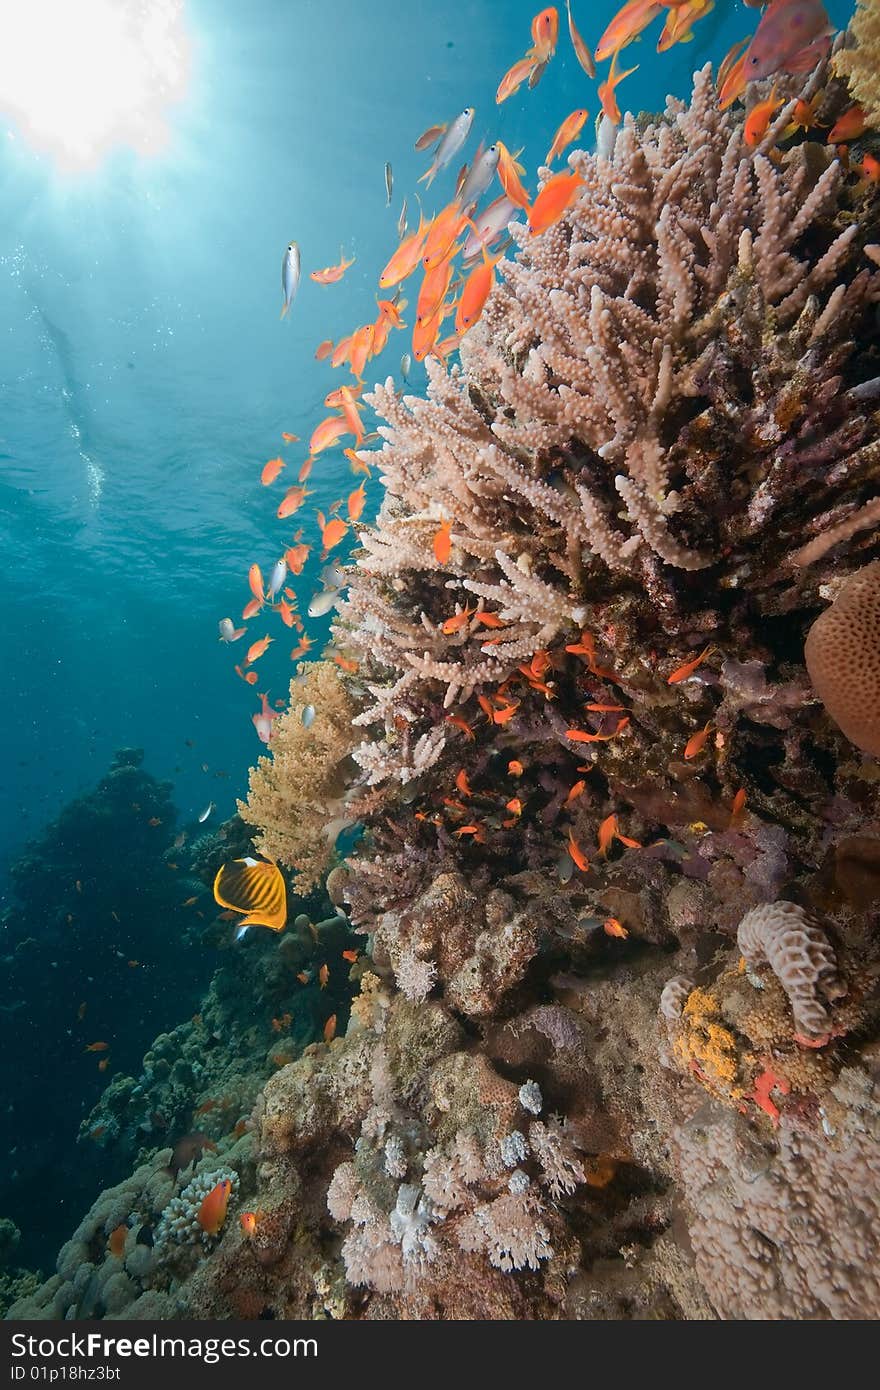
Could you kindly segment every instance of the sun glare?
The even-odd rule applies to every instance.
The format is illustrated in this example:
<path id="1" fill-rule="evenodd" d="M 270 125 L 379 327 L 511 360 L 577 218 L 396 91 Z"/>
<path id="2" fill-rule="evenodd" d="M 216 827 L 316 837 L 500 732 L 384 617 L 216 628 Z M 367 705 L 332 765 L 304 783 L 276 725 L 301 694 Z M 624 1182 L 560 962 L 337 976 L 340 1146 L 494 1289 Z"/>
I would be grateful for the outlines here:
<path id="1" fill-rule="evenodd" d="M 4 0 L 0 7 L 0 115 L 10 119 L 34 147 L 48 152 L 64 168 L 82 168 L 96 164 L 112 147 L 127 146 L 146 156 L 161 151 L 169 136 L 165 110 L 184 95 L 189 65 L 189 46 L 182 18 L 183 0 Z"/>

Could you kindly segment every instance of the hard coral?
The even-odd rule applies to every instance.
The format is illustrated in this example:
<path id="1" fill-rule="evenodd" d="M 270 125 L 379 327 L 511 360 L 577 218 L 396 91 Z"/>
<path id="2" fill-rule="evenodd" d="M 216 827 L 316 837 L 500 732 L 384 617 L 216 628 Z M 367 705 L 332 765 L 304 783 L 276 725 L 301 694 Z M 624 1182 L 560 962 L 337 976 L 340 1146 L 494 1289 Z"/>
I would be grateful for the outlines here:
<path id="1" fill-rule="evenodd" d="M 295 870 L 294 881 L 297 891 L 303 894 L 316 884 L 329 864 L 338 832 L 346 818 L 342 798 L 349 772 L 348 760 L 353 745 L 351 722 L 356 708 L 332 662 L 305 663 L 299 676 L 291 682 L 289 708 L 275 721 L 271 745 L 271 756 L 260 758 L 250 775 L 250 789 L 247 801 L 238 803 L 239 814 L 246 823 L 258 827 L 255 844 L 260 853 Z M 311 705 L 315 717 L 304 722 L 303 713 Z"/>
<path id="2" fill-rule="evenodd" d="M 838 50 L 833 60 L 834 71 L 846 79 L 854 99 L 864 107 L 868 124 L 872 126 L 880 125 L 880 6 L 876 0 L 857 0 L 856 11 L 849 27 L 853 41 L 852 46 Z"/>
<path id="3" fill-rule="evenodd" d="M 498 886 L 498 865 L 591 892 L 580 918 L 618 919 L 631 937 L 668 938 L 662 895 L 671 873 L 707 878 L 714 893 L 752 903 L 776 895 L 799 861 L 815 862 L 820 807 L 834 792 L 826 729 L 817 726 L 797 640 L 820 608 L 822 587 L 876 552 L 873 532 L 859 532 L 810 565 L 789 563 L 802 541 L 822 535 L 871 497 L 880 455 L 880 421 L 869 400 L 880 283 L 864 227 L 839 211 L 846 170 L 825 146 L 795 147 L 778 163 L 748 147 L 735 115 L 719 112 L 709 70 L 698 73 L 691 105 L 670 101 L 664 117 L 641 127 L 626 119 L 610 159 L 577 152 L 570 160 L 585 181 L 579 197 L 560 223 L 539 237 L 513 228 L 519 251 L 486 305 L 483 322 L 463 340 L 460 369 L 431 366 L 426 400 L 378 387 L 371 401 L 387 422 L 380 459 L 386 495 L 374 527 L 366 527 L 335 633 L 357 656 L 370 699 L 356 717 L 366 841 L 353 865 L 352 918 L 380 938 L 396 974 L 415 998 L 438 987 L 471 1016 L 493 1010 L 538 951 L 524 938 L 510 979 L 485 979 L 485 952 L 507 953 L 500 930 L 442 931 L 407 922 L 429 879 L 460 873 L 477 896 Z M 653 843 L 655 886 L 641 868 L 615 899 L 594 888 Z M 459 979 L 454 997 L 444 949 L 476 963 L 477 980 Z M 444 518 L 451 519 L 451 555 L 443 564 L 430 540 Z M 633 922 L 621 917 L 616 901 L 633 906 Z"/>
<path id="4" fill-rule="evenodd" d="M 834 951 L 820 922 L 795 903 L 775 902 L 752 909 L 744 916 L 737 931 L 737 944 L 747 963 L 753 966 L 767 963 L 780 981 L 791 1003 L 795 1023 L 799 1031 L 809 1039 L 817 1039 L 828 1035 L 831 1025 L 828 1004 L 846 995 L 846 986 L 839 976 Z"/>
<path id="5" fill-rule="evenodd" d="M 819 617 L 809 631 L 805 647 L 805 661 L 815 690 L 831 717 L 850 741 L 866 752 L 880 757 L 880 564 L 879 560 L 861 569 L 842 586 L 833 602 Z"/>

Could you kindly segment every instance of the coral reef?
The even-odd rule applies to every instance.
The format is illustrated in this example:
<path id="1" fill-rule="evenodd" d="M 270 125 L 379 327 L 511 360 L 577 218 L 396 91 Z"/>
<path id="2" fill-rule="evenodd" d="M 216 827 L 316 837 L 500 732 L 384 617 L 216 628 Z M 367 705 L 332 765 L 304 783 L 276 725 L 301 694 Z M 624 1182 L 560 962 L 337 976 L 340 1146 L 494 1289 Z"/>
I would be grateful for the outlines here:
<path id="1" fill-rule="evenodd" d="M 709 71 L 701 72 L 690 105 L 671 100 L 663 117 L 624 122 L 611 155 L 571 155 L 584 184 L 566 216 L 541 236 L 514 229 L 517 249 L 452 371 L 432 365 L 425 400 L 377 387 L 385 498 L 375 526 L 364 526 L 333 636 L 360 664 L 350 677 L 323 663 L 300 676 L 241 814 L 262 831 L 261 849 L 312 883 L 333 863 L 325 822 L 359 821 L 364 839 L 326 878 L 336 917 L 287 931 L 239 967 L 243 1014 L 220 1009 L 231 978 L 222 965 L 199 1022 L 156 1041 L 144 1090 L 166 1087 L 186 1132 L 92 1210 L 48 1283 L 12 1314 L 73 1317 L 161 1308 L 164 1316 L 371 1319 L 876 1317 L 877 1063 L 880 1028 L 880 769 L 852 741 L 831 692 L 865 672 L 834 634 L 821 678 L 805 668 L 804 643 L 878 555 L 871 527 L 879 460 L 876 202 L 827 146 L 799 137 L 750 149 L 736 114 L 719 112 Z M 158 1241 L 129 1267 L 131 1233 L 180 1208 L 224 1170 L 238 1175 L 237 1210 L 214 1243 Z M 251 1060 L 237 1075 L 264 1082 L 247 1122 L 228 1123 L 246 1102 L 243 1083 L 230 1115 L 195 1104 L 225 1073 L 194 1073 L 204 1030 Z M 265 1080 L 266 989 L 283 1024 L 287 957 L 315 1001 L 310 1033 L 274 1050 L 277 1067 Z M 128 1225 L 123 1286 L 102 1249 L 120 1221 Z M 309 979 L 324 939 L 337 978 Z M 449 560 L 432 540 L 444 522 L 452 529 Z M 821 64 L 805 89 L 815 95 L 827 78 Z"/>
<path id="2" fill-rule="evenodd" d="M 880 7 L 875 0 L 857 0 L 854 16 L 849 27 L 853 42 L 851 46 L 839 50 L 833 60 L 834 72 L 846 79 L 853 97 L 863 106 L 870 126 L 880 125 Z"/>
<path id="3" fill-rule="evenodd" d="M 851 742 L 861 749 L 876 756 L 880 754 L 880 562 L 874 562 L 850 577 L 838 591 L 834 601 L 818 618 L 808 633 L 805 648 L 805 661 L 814 688 L 831 717 Z"/>
<path id="4" fill-rule="evenodd" d="M 295 889 L 302 894 L 313 888 L 329 865 L 338 833 L 347 819 L 342 813 L 342 798 L 349 772 L 349 757 L 353 743 L 351 727 L 355 706 L 332 662 L 318 661 L 300 665 L 298 676 L 291 682 L 288 708 L 274 723 L 270 756 L 261 758 L 251 773 L 248 800 L 237 805 L 244 822 L 259 828 L 254 843 L 261 854 L 294 870 Z"/>
<path id="5" fill-rule="evenodd" d="M 845 170 L 829 149 L 809 142 L 792 146 L 778 162 L 748 147 L 736 117 L 719 113 L 709 72 L 703 71 L 690 106 L 672 101 L 663 120 L 622 126 L 611 159 L 580 153 L 570 158 L 585 184 L 566 218 L 541 237 L 513 228 L 519 251 L 462 348 L 462 368 L 430 367 L 427 399 L 398 396 L 389 383 L 373 392 L 373 406 L 387 419 L 380 459 L 386 493 L 375 527 L 365 527 L 334 635 L 360 661 L 359 778 L 348 803 L 369 829 L 348 890 L 354 921 L 375 937 L 413 998 L 439 982 L 448 990 L 458 962 L 485 955 L 498 930 L 482 920 L 483 900 L 520 872 L 553 876 L 593 899 L 581 917 L 615 918 L 628 933 L 663 934 L 657 902 L 671 892 L 670 865 L 732 904 L 739 884 L 742 908 L 775 898 L 789 875 L 820 862 L 825 828 L 821 808 L 843 790 L 833 771 L 846 746 L 817 708 L 804 667 L 802 642 L 830 589 L 872 556 L 875 534 L 862 529 L 805 565 L 794 558 L 799 549 L 872 500 L 880 454 L 880 428 L 872 397 L 880 284 L 869 228 L 855 216 Z M 447 943 L 429 894 L 443 892 L 461 874 L 482 905 Z M 438 561 L 430 541 L 443 518 L 451 520 L 451 558 Z M 532 926 L 510 979 L 519 977 L 540 948 Z M 479 991 L 492 1009 L 509 981 Z M 644 862 L 657 860 L 652 892 Z"/>

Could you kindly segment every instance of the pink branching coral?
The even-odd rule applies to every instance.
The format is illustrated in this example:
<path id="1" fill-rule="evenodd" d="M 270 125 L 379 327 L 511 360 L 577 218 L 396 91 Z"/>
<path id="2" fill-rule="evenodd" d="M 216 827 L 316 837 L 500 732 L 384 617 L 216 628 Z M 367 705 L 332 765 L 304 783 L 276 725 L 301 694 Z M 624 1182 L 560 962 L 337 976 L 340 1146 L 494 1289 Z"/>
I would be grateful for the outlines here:
<path id="1" fill-rule="evenodd" d="M 583 153 L 571 156 L 585 187 L 564 220 L 539 237 L 513 229 L 519 249 L 462 349 L 461 368 L 430 367 L 427 399 L 399 396 L 388 382 L 372 394 L 386 443 L 379 456 L 386 495 L 375 526 L 366 527 L 335 635 L 359 660 L 364 684 L 356 749 L 368 841 L 354 864 L 354 920 L 381 935 L 392 964 L 415 994 L 430 983 L 415 961 L 432 960 L 444 988 L 451 974 L 397 913 L 418 898 L 428 877 L 463 871 L 480 893 L 494 865 L 596 884 L 612 862 L 670 834 L 693 864 L 723 848 L 696 843 L 693 826 L 726 832 L 747 789 L 749 813 L 723 847 L 756 901 L 775 896 L 819 832 L 809 809 L 834 796 L 833 781 L 809 751 L 834 733 L 816 722 L 799 643 L 820 607 L 827 578 L 853 568 L 877 547 L 871 530 L 857 530 L 810 564 L 794 563 L 796 552 L 872 499 L 880 452 L 880 426 L 870 398 L 880 281 L 867 228 L 841 211 L 846 173 L 830 149 L 811 142 L 790 149 L 778 163 L 747 146 L 735 115 L 719 112 L 709 70 L 698 73 L 691 105 L 671 100 L 664 118 L 641 129 L 626 119 L 610 159 Z M 444 520 L 451 521 L 451 558 L 437 559 L 432 538 Z M 772 844 L 756 815 L 788 827 Z M 475 921 L 461 958 L 468 958 L 484 924 Z M 612 815 L 618 832 L 603 849 L 601 833 Z"/>

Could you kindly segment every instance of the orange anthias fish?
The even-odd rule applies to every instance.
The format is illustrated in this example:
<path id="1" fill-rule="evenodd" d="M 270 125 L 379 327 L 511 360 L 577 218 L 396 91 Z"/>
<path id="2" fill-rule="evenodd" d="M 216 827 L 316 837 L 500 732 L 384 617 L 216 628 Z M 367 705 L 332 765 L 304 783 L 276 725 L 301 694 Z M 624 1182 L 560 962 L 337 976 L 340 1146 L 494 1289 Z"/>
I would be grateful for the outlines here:
<path id="1" fill-rule="evenodd" d="M 242 620 L 247 621 L 261 611 L 263 604 L 263 599 L 252 599 L 245 607 L 242 611 Z"/>
<path id="2" fill-rule="evenodd" d="M 426 239 L 422 256 L 422 265 L 426 271 L 433 270 L 449 257 L 457 237 L 463 230 L 467 222 L 467 215 L 462 210 L 458 202 L 454 201 L 449 204 L 433 219 Z"/>
<path id="3" fill-rule="evenodd" d="M 748 81 L 744 71 L 746 49 L 750 41 L 748 37 L 733 45 L 719 67 L 716 84 L 719 95 L 719 103 L 721 110 L 725 110 L 744 94 Z"/>
<path id="4" fill-rule="evenodd" d="M 556 224 L 574 201 L 583 182 L 582 178 L 576 171 L 565 171 L 552 176 L 542 187 L 528 213 L 529 229 L 532 235 L 543 232 Z"/>
<path id="5" fill-rule="evenodd" d="M 240 1225 L 245 1237 L 252 1238 L 256 1232 L 257 1226 L 257 1217 L 255 1212 L 245 1212 L 240 1214 Z"/>
<path id="6" fill-rule="evenodd" d="M 391 288 L 406 279 L 413 272 L 420 261 L 427 232 L 424 219 L 420 216 L 419 228 L 402 241 L 379 276 L 379 286 L 383 289 Z"/>
<path id="7" fill-rule="evenodd" d="M 356 378 L 362 377 L 367 360 L 372 355 L 375 335 L 375 326 L 372 322 L 360 327 L 352 336 L 349 354 L 349 362 L 352 372 Z"/>
<path id="8" fill-rule="evenodd" d="M 702 650 L 698 656 L 678 667 L 667 677 L 667 684 L 675 684 L 689 678 L 715 649 L 711 644 Z"/>
<path id="9" fill-rule="evenodd" d="M 322 535 L 322 544 L 325 554 L 334 548 L 342 539 L 348 529 L 348 522 L 340 518 L 335 518 L 329 521 L 325 519 L 323 513 L 319 512 L 317 516 Z"/>
<path id="10" fill-rule="evenodd" d="M 299 436 L 293 433 L 286 431 L 282 431 L 282 440 L 288 444 L 300 441 L 299 440 Z"/>
<path id="11" fill-rule="evenodd" d="M 582 779 L 573 784 L 563 804 L 563 808 L 567 808 L 585 791 L 587 783 Z"/>
<path id="12" fill-rule="evenodd" d="M 446 635 L 452 635 L 460 630 L 469 623 L 474 614 L 475 609 L 466 606 L 465 609 L 444 621 L 442 625 L 442 632 Z"/>
<path id="13" fill-rule="evenodd" d="M 744 124 L 744 134 L 745 142 L 750 148 L 754 148 L 760 144 L 767 132 L 772 117 L 782 104 L 782 99 L 776 96 L 776 86 L 775 83 L 769 96 L 755 105 L 749 112 Z"/>
<path id="14" fill-rule="evenodd" d="M 499 156 L 497 170 L 498 177 L 507 198 L 517 206 L 523 209 L 527 209 L 529 204 L 529 195 L 519 176 L 525 172 L 523 167 L 500 139 L 495 141 Z M 481 242 L 486 239 L 481 236 Z"/>
<path id="15" fill-rule="evenodd" d="M 463 731 L 469 741 L 475 741 L 475 734 L 469 723 L 463 717 L 456 715 L 446 715 L 445 720 Z"/>
<path id="16" fill-rule="evenodd" d="M 610 917 L 603 922 L 603 929 L 608 936 L 624 939 L 628 938 L 628 931 L 620 922 L 616 917 Z"/>
<path id="17" fill-rule="evenodd" d="M 322 989 L 326 988 L 329 978 L 329 966 L 324 962 L 319 969 L 318 976 L 320 988 Z"/>
<path id="18" fill-rule="evenodd" d="M 109 1044 L 105 1041 L 98 1041 L 86 1046 L 84 1050 L 87 1052 L 94 1053 L 106 1051 L 109 1047 Z"/>
<path id="19" fill-rule="evenodd" d="M 566 847 L 571 858 L 574 863 L 581 872 L 588 872 L 590 867 L 589 862 L 574 837 L 573 832 L 569 831 Z"/>
<path id="20" fill-rule="evenodd" d="M 708 739 L 711 728 L 711 721 L 706 724 L 704 728 L 694 733 L 687 742 L 684 749 L 684 759 L 689 760 L 697 756 L 703 749 Z"/>
<path id="21" fill-rule="evenodd" d="M 771 0 L 744 55 L 744 73 L 748 81 L 760 80 L 780 72 L 797 73 L 811 70 L 828 49 L 833 28 L 821 0 Z"/>
<path id="22" fill-rule="evenodd" d="M 359 487 L 351 492 L 348 496 L 346 505 L 349 519 L 352 523 L 359 520 L 363 512 L 366 500 L 365 483 L 362 483 Z"/>
<path id="23" fill-rule="evenodd" d="M 867 153 L 863 158 L 861 163 L 860 170 L 863 177 L 871 183 L 876 183 L 880 182 L 880 160 L 875 156 Z"/>
<path id="24" fill-rule="evenodd" d="M 282 458 L 278 457 L 268 461 L 264 466 L 261 472 L 261 482 L 263 486 L 269 486 L 275 481 L 282 470 L 285 466 L 285 462 Z"/>
<path id="25" fill-rule="evenodd" d="M 451 520 L 443 520 L 435 535 L 433 542 L 433 549 L 436 560 L 439 564 L 444 565 L 448 563 L 451 553 Z"/>
<path id="26" fill-rule="evenodd" d="M 342 950 L 341 957 L 349 963 L 355 963 L 359 957 L 359 952 L 355 949 Z"/>
<path id="27" fill-rule="evenodd" d="M 365 432 L 358 411 L 364 407 L 358 405 L 355 392 L 349 387 L 343 386 L 339 388 L 340 407 L 350 433 L 355 437 L 356 446 L 360 445 L 364 437 Z"/>
<path id="28" fill-rule="evenodd" d="M 621 73 L 617 68 L 617 53 L 615 51 L 606 80 L 598 86 L 598 94 L 604 115 L 614 125 L 620 124 L 622 117 L 618 102 L 614 91 L 621 81 L 638 70 L 638 65 Z"/>
<path id="29" fill-rule="evenodd" d="M 264 587 L 262 574 L 259 565 L 255 563 L 250 566 L 248 578 L 249 586 L 252 593 L 260 605 L 264 600 Z"/>
<path id="30" fill-rule="evenodd" d="M 655 0 L 629 0 L 615 16 L 602 35 L 594 51 L 595 62 L 601 62 L 620 51 L 640 35 L 662 11 L 663 5 Z"/>
<path id="31" fill-rule="evenodd" d="M 499 258 L 490 259 L 484 246 L 481 248 L 483 260 L 471 272 L 463 286 L 456 313 L 455 328 L 457 334 L 462 335 L 475 325 L 479 320 L 495 282 L 495 267 Z"/>
<path id="32" fill-rule="evenodd" d="M 594 79 L 596 75 L 595 65 L 589 48 L 583 39 L 575 24 L 571 11 L 570 0 L 566 0 L 569 35 L 575 54 L 582 69 L 589 78 Z"/>
<path id="33" fill-rule="evenodd" d="M 612 843 L 616 839 L 629 848 L 641 848 L 641 843 L 622 834 L 619 828 L 618 816 L 611 814 L 601 822 L 598 832 L 598 852 L 601 857 L 605 857 Z"/>
<path id="34" fill-rule="evenodd" d="M 249 665 L 255 663 L 266 651 L 274 639 L 267 634 L 264 638 L 260 639 L 249 647 L 246 656 L 246 661 Z"/>
<path id="35" fill-rule="evenodd" d="M 571 142 L 575 140 L 580 133 L 589 115 L 587 109 L 576 109 L 559 125 L 550 148 L 545 159 L 546 164 L 551 164 Z"/>
<path id="36" fill-rule="evenodd" d="M 293 514 L 300 508 L 307 497 L 311 495 L 311 491 L 300 485 L 296 485 L 288 489 L 277 510 L 278 519 L 284 519 Z"/>
<path id="37" fill-rule="evenodd" d="M 669 5 L 667 0 L 667 17 L 657 45 L 657 53 L 663 53 L 675 44 L 687 42 L 693 39 L 693 24 L 714 9 L 714 0 L 687 0 Z"/>
<path id="38" fill-rule="evenodd" d="M 519 777 L 523 775 L 524 767 L 521 761 L 515 759 L 509 761 L 507 770 L 509 775 Z"/>
<path id="39" fill-rule="evenodd" d="M 315 282 L 322 285 L 327 285 L 339 282 L 348 268 L 355 263 L 355 257 L 346 260 L 341 251 L 339 263 L 310 273 L 310 278 Z"/>
<path id="40" fill-rule="evenodd" d="M 287 549 L 284 553 L 284 558 L 291 573 L 297 576 L 301 574 L 311 549 L 308 544 L 297 543 Z"/>
<path id="41" fill-rule="evenodd" d="M 107 1247 L 110 1253 L 115 1257 L 120 1259 L 124 1256 L 127 1236 L 129 1228 L 125 1224 L 121 1224 L 114 1229 L 108 1238 Z"/>
<path id="42" fill-rule="evenodd" d="M 314 353 L 316 360 L 320 361 L 324 360 L 334 352 L 334 344 L 332 340 L 328 339 L 320 342 Z"/>
<path id="43" fill-rule="evenodd" d="M 827 136 L 827 143 L 838 143 L 857 139 L 864 133 L 866 126 L 865 112 L 861 105 L 856 104 L 848 109 L 836 122 Z"/>
<path id="44" fill-rule="evenodd" d="M 324 1041 L 329 1043 L 335 1035 L 336 1031 L 337 1016 L 333 1013 L 327 1020 L 324 1026 L 323 1033 Z"/>
<path id="45" fill-rule="evenodd" d="M 533 41 L 532 56 L 542 63 L 546 61 L 554 54 L 558 39 L 558 10 L 552 6 L 544 9 L 534 16 L 531 25 L 531 34 Z"/>
<path id="46" fill-rule="evenodd" d="M 471 797 L 473 793 L 469 783 L 466 771 L 462 768 L 456 776 L 455 781 L 456 786 L 463 796 L 467 797 Z"/>
<path id="47" fill-rule="evenodd" d="M 534 58 L 526 56 L 513 64 L 503 76 L 496 91 L 495 102 L 499 105 L 509 98 L 525 81 L 531 77 L 536 65 Z"/>
<path id="48" fill-rule="evenodd" d="M 240 935 L 250 926 L 263 926 L 274 931 L 281 931 L 286 924 L 287 912 L 286 886 L 282 875 L 276 864 L 247 857 L 231 861 L 223 865 L 216 875 L 213 887 L 214 897 L 218 905 L 244 915 L 237 929 Z"/>
<path id="49" fill-rule="evenodd" d="M 232 1182 L 228 1179 L 223 1179 L 204 1197 L 197 1214 L 197 1220 L 203 1231 L 210 1236 L 217 1236 L 226 1219 L 228 1204 L 232 1189 Z"/>
<path id="50" fill-rule="evenodd" d="M 316 427 L 311 436 L 309 447 L 309 454 L 314 456 L 336 443 L 341 437 L 349 431 L 348 423 L 343 416 L 334 415 L 327 418 Z"/>
<path id="51" fill-rule="evenodd" d="M 252 716 L 252 722 L 261 741 L 268 744 L 272 736 L 272 721 L 277 717 L 277 713 L 270 708 L 266 694 L 261 694 L 261 710 Z M 230 907 L 234 904 L 225 904 Z"/>

